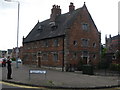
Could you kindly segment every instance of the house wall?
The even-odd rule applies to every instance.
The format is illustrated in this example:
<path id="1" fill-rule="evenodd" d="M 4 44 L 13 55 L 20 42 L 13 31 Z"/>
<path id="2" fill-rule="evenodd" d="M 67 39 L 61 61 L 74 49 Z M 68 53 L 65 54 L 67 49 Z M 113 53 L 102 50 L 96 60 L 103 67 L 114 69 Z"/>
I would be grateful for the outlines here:
<path id="1" fill-rule="evenodd" d="M 26 43 L 23 43 L 23 55 L 22 59 L 24 64 L 32 64 L 40 66 L 45 66 L 60 67 L 68 65 L 66 64 L 77 65 L 79 61 L 83 61 L 84 64 L 87 64 L 88 62 L 94 64 L 92 65 L 97 65 L 100 59 L 100 51 L 101 39 L 101 35 L 98 31 L 85 5 L 84 5 L 81 10 L 79 14 L 76 17 L 76 18 L 71 25 L 71 27 L 69 28 L 67 28 L 66 32 L 65 37 L 61 36 L 62 37 L 57 37 L 46 39 L 43 40 Z M 58 46 L 55 46 L 54 44 L 54 40 L 55 40 L 58 39 Z M 83 41 L 85 40 L 86 41 L 87 39 L 87 46 L 83 45 Z M 84 51 L 87 51 L 87 55 L 84 55 Z M 54 57 L 56 53 L 57 55 L 58 53 L 58 57 Z M 47 40 L 47 46 L 45 43 Z M 57 60 L 53 60 L 56 58 L 57 58 Z M 64 50 L 64 54 L 63 52 Z M 47 57 L 44 57 L 45 56 Z"/>
<path id="2" fill-rule="evenodd" d="M 68 51 L 66 52 L 68 52 L 67 57 L 67 62 L 73 65 L 78 63 L 81 59 L 86 64 L 88 60 L 90 60 L 92 64 L 97 65 L 100 59 L 100 44 L 101 40 L 100 38 L 101 36 L 94 24 L 94 22 L 92 21 L 90 16 L 89 15 L 88 11 L 87 11 L 85 7 L 76 18 L 71 27 L 68 31 L 67 43 L 67 47 Z M 84 60 L 83 60 L 83 55 L 83 51 L 88 51 L 88 56 L 86 61 Z M 83 45 L 82 41 L 83 39 L 87 39 L 88 41 L 88 45 L 86 46 Z M 86 30 L 84 30 L 82 26 L 84 24 L 88 24 L 88 29 Z M 76 45 L 74 45 L 74 42 L 76 42 Z M 95 47 L 94 45 L 95 43 Z"/>
<path id="3" fill-rule="evenodd" d="M 60 67 L 62 66 L 63 50 L 63 37 L 56 37 L 58 38 L 54 38 L 42 40 L 28 43 L 25 43 L 24 45 L 23 60 L 25 61 L 22 61 L 26 64 L 33 64 L 38 65 L 38 57 L 40 57 L 41 65 L 46 66 L 56 66 Z M 58 54 L 58 60 L 54 60 L 54 54 Z M 54 44 L 54 40 L 58 40 L 58 46 L 55 46 Z M 47 40 L 48 44 L 46 45 L 44 44 Z M 46 58 L 43 56 L 46 55 Z"/>
<path id="4" fill-rule="evenodd" d="M 120 35 L 117 35 L 113 37 L 112 38 L 110 34 L 109 38 L 106 37 L 106 43 L 107 53 L 114 53 L 118 50 L 120 50 Z"/>
<path id="5" fill-rule="evenodd" d="M 107 49 L 106 54 L 106 59 L 107 61 L 111 61 L 110 64 L 111 62 L 116 63 L 120 63 L 119 60 L 119 58 L 116 58 L 116 52 L 120 51 L 120 35 L 117 35 L 113 37 L 112 38 L 110 34 L 108 39 L 106 35 L 106 39 L 105 37 L 106 41 L 106 45 L 105 43 L 106 47 L 106 51 Z"/>

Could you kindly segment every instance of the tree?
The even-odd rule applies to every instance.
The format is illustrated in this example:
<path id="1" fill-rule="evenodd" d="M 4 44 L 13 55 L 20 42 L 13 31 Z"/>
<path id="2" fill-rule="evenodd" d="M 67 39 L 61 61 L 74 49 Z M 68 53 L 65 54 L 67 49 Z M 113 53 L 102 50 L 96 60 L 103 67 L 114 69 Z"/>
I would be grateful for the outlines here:
<path id="1" fill-rule="evenodd" d="M 101 58 L 102 60 L 105 59 L 105 55 L 107 51 L 107 47 L 106 49 L 102 44 L 101 49 Z"/>
<path id="2" fill-rule="evenodd" d="M 101 60 L 99 64 L 98 68 L 103 69 L 105 69 L 105 73 L 106 75 L 106 70 L 109 66 L 109 64 L 106 59 L 106 56 L 107 48 L 104 47 L 106 46 L 101 45 Z"/>

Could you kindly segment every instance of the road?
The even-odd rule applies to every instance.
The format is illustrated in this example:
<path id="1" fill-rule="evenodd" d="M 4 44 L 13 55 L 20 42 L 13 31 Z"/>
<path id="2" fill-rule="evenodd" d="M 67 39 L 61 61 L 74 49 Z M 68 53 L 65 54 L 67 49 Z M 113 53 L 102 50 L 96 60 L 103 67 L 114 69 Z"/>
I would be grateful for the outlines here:
<path id="1" fill-rule="evenodd" d="M 2 90 L 48 90 L 42 87 L 35 87 L 23 85 L 15 84 L 2 81 L 2 68 L 6 68 L 1 66 L 3 65 L 0 64 L 0 90 L 1 90 L 2 87 Z M 16 64 L 16 62 L 12 62 L 15 64 Z M 21 64 L 20 62 L 19 65 Z"/>
<path id="2" fill-rule="evenodd" d="M 44 87 L 32 87 L 32 86 L 26 86 L 26 85 L 18 85 L 18 84 L 8 83 L 8 82 L 3 82 L 3 81 L 0 81 L 0 85 L 2 85 L 2 88 L 5 88 L 1 90 L 56 90 L 56 89 L 49 89 Z M 105 89 L 77 89 L 77 90 L 120 90 L 120 87 L 117 88 L 105 88 Z M 2 73 L 2 67 L 0 66 L 0 73 Z M 65 89 L 57 89 L 57 90 L 65 90 Z M 1 79 L 1 74 L 0 74 L 0 80 L 3 80 Z M 17 64 L 15 62 L 12 63 Z M 73 89 L 69 89 L 69 90 L 73 90 Z M 10 88 L 8 89 L 8 88 Z M 20 64 L 19 64 L 20 65 Z M 7 88 L 7 89 L 6 89 Z M 67 89 L 68 90 L 68 89 Z"/>
<path id="3" fill-rule="evenodd" d="M 21 89 L 20 90 L 22 89 L 23 90 L 47 90 L 45 88 L 41 87 L 34 87 L 30 86 L 22 85 L 15 84 L 2 81 L 0 81 L 0 87 L 1 85 L 3 89 L 1 90 L 7 90 L 9 88 L 10 89 L 17 90 Z"/>
<path id="4" fill-rule="evenodd" d="M 18 84 L 8 83 L 8 82 L 3 82 L 3 81 L 0 81 L 0 87 L 2 85 L 2 87 L 3 89 L 2 90 L 65 90 L 65 89 L 48 89 L 48 88 L 44 88 L 44 87 L 32 87 L 32 86 L 18 85 Z M 117 87 L 117 88 L 105 88 L 105 89 L 78 89 L 78 90 L 120 90 L 120 87 Z M 73 90 L 73 89 L 69 89 L 69 90 Z M 68 90 L 68 89 L 67 89 Z"/>

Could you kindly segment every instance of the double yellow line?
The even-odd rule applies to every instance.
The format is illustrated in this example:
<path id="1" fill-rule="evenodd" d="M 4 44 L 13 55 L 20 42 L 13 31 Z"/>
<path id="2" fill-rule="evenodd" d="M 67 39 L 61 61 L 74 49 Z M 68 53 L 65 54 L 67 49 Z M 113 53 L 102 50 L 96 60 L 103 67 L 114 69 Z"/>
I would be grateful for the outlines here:
<path id="1" fill-rule="evenodd" d="M 42 87 L 35 87 L 31 86 L 21 85 L 10 83 L 2 81 L 0 81 L 0 84 L 2 84 L 15 87 L 22 88 L 26 88 L 37 89 L 46 90 L 46 88 Z"/>

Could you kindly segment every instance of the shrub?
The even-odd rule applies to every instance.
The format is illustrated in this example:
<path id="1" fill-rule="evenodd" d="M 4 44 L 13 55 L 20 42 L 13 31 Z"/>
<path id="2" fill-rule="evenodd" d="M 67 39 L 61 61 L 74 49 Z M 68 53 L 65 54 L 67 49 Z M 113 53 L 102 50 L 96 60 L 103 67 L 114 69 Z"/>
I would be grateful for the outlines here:
<path id="1" fill-rule="evenodd" d="M 98 69 L 107 69 L 109 67 L 109 63 L 105 60 L 101 60 L 98 65 Z"/>
<path id="2" fill-rule="evenodd" d="M 111 64 L 110 66 L 110 70 L 116 71 L 120 71 L 120 64 Z"/>
<path id="3" fill-rule="evenodd" d="M 77 68 L 77 70 L 81 71 L 83 67 L 83 65 L 84 65 L 82 60 L 80 60 L 76 66 Z"/>
<path id="4" fill-rule="evenodd" d="M 12 61 L 16 61 L 16 58 L 12 57 L 14 58 L 11 58 Z"/>

